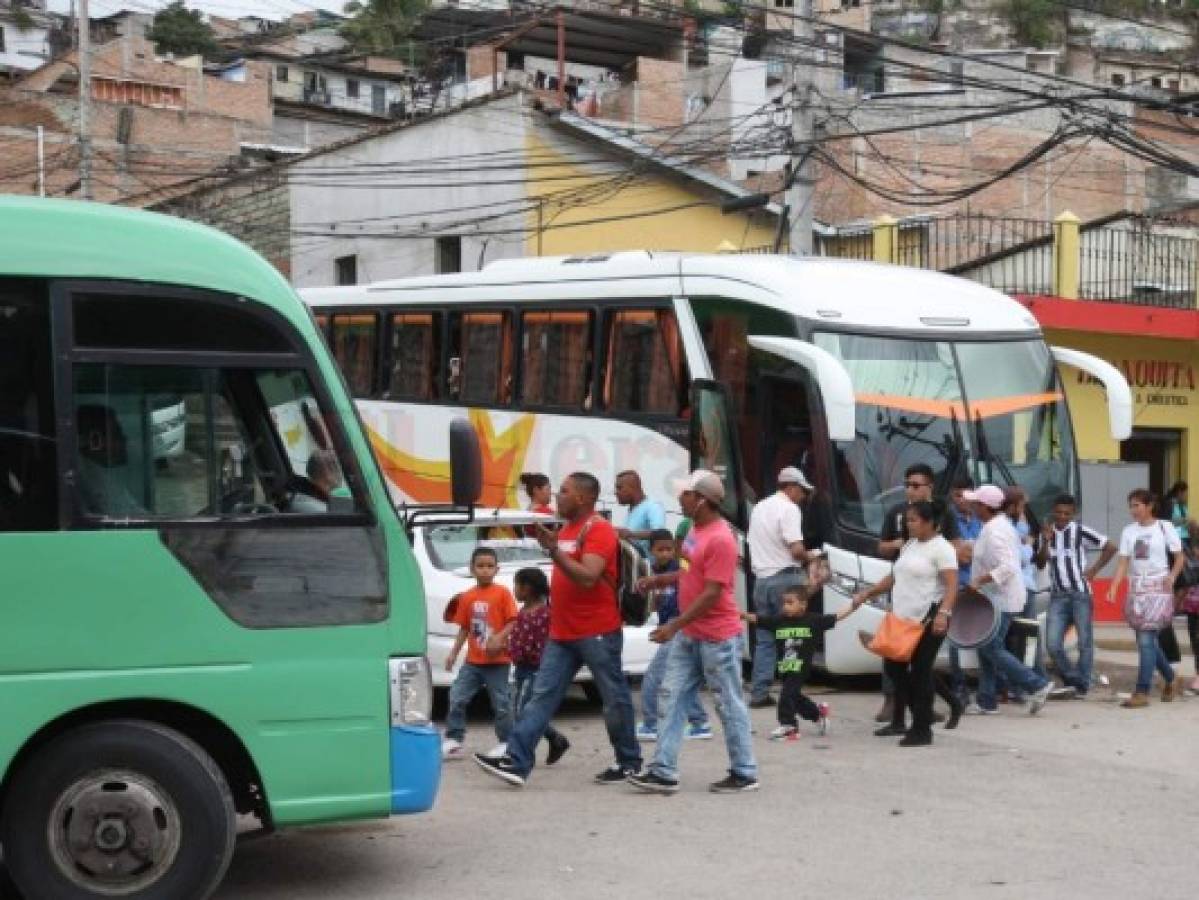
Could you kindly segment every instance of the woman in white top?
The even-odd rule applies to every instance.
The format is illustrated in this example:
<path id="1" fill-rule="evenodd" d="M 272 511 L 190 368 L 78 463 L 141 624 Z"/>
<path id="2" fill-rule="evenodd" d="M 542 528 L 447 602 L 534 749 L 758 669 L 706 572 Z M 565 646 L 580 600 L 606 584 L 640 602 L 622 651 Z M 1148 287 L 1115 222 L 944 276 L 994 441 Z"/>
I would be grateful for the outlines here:
<path id="1" fill-rule="evenodd" d="M 933 668 L 939 648 L 945 636 L 957 593 L 958 563 L 955 548 L 937 532 L 938 512 L 930 501 L 917 501 L 906 507 L 905 518 L 910 539 L 902 548 L 892 573 L 873 587 L 856 595 L 855 602 L 863 602 L 890 590 L 893 614 L 902 618 L 924 623 L 924 631 L 908 663 L 884 660 L 884 670 L 896 686 L 892 721 L 875 732 L 877 736 L 903 735 L 900 746 L 925 746 L 932 743 L 934 676 Z M 955 728 L 962 712 L 961 701 L 947 689 L 942 696 L 950 704 L 951 714 L 944 727 Z M 912 727 L 905 732 L 904 719 L 909 705 L 912 713 Z"/>
<path id="2" fill-rule="evenodd" d="M 1134 521 L 1123 530 L 1120 541 L 1117 569 L 1109 589 L 1108 601 L 1115 604 L 1121 581 L 1127 576 L 1129 593 L 1125 607 L 1125 616 L 1136 635 L 1139 657 L 1137 682 L 1133 695 L 1121 705 L 1126 708 L 1141 708 L 1148 705 L 1154 669 L 1159 671 L 1165 681 L 1161 698 L 1164 703 L 1175 698 L 1175 673 L 1158 641 L 1158 631 L 1171 623 L 1173 611 L 1173 585 L 1185 562 L 1177 532 L 1170 523 L 1156 518 L 1154 514 L 1154 495 L 1145 489 L 1132 491 L 1128 498 L 1130 513 Z"/>

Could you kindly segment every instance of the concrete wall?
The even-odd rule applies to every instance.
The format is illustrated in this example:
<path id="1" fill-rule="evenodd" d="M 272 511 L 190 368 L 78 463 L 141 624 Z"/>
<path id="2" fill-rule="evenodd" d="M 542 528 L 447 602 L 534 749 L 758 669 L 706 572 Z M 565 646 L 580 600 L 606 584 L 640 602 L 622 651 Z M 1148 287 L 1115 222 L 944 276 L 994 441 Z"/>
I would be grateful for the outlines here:
<path id="1" fill-rule="evenodd" d="M 24 30 L 20 29 L 0 10 L 0 28 L 3 32 L 3 49 L 0 53 L 0 72 L 10 71 L 16 73 L 28 72 L 46 63 L 50 57 L 49 32 L 44 25 L 34 25 Z"/>
<path id="2" fill-rule="evenodd" d="M 353 254 L 358 258 L 358 279 L 363 282 L 434 272 L 435 234 L 461 235 L 463 268 L 473 270 L 483 261 L 523 254 L 525 218 L 517 212 L 526 206 L 524 176 L 520 168 L 481 170 L 479 166 L 522 162 L 527 118 L 521 114 L 519 97 L 512 97 L 398 130 L 291 166 L 290 203 L 295 231 L 327 230 L 330 223 L 337 223 L 337 237 L 295 237 L 290 277 L 297 288 L 333 284 L 335 258 Z M 369 165 L 405 165 L 409 171 L 384 171 L 373 177 L 347 172 L 352 167 L 365 174 Z M 479 154 L 475 159 L 456 162 L 463 154 Z M 322 177 L 329 169 L 347 174 Z"/>
<path id="3" fill-rule="evenodd" d="M 319 121 L 303 117 L 290 115 L 276 110 L 272 124 L 271 143 L 279 146 L 312 149 L 361 134 L 370 127 L 367 123 L 355 124 Z"/>

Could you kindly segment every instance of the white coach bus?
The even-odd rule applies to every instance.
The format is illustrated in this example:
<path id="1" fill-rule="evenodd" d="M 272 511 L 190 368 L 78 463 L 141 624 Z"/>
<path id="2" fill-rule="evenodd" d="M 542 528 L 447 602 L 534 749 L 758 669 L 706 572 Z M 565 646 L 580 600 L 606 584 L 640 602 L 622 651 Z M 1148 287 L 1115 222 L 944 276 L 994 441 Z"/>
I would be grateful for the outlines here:
<path id="1" fill-rule="evenodd" d="M 1034 317 L 1016 301 L 991 289 L 936 272 L 830 259 L 627 252 L 608 255 L 499 261 L 478 272 L 301 291 L 325 334 L 359 405 L 378 458 L 399 502 L 435 502 L 449 497 L 448 423 L 467 410 L 482 441 L 486 506 L 520 506 L 519 475 L 544 471 L 554 482 L 578 468 L 594 473 L 610 493 L 617 472 L 637 469 L 648 494 L 678 513 L 673 483 L 695 464 L 717 469 L 727 484 L 726 516 L 743 531 L 753 501 L 774 489 L 773 477 L 784 465 L 800 465 L 834 511 L 835 533 L 827 548 L 833 579 L 825 591 L 825 610 L 837 611 L 860 584 L 877 582 L 891 566 L 873 555 L 885 510 L 903 498 L 903 471 L 917 461 L 933 466 L 941 494 L 959 471 L 982 481 L 1021 484 L 1042 517 L 1057 493 L 1077 491 L 1077 462 L 1070 418 L 1055 362 L 1070 364 L 1098 378 L 1107 388 L 1112 435 L 1122 440 L 1131 430 L 1131 396 L 1121 373 L 1093 355 L 1047 346 Z M 834 674 L 876 671 L 879 661 L 860 647 L 854 626 L 827 635 L 823 665 Z M 872 631 L 879 610 L 864 607 L 855 624 Z"/>

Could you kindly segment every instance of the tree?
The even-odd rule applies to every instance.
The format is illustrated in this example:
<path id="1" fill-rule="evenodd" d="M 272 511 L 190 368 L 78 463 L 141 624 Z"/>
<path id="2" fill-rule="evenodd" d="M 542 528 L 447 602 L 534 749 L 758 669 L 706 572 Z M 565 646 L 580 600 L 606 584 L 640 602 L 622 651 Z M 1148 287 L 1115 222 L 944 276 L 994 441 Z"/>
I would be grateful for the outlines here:
<path id="1" fill-rule="evenodd" d="M 345 13 L 351 17 L 340 29 L 341 34 L 355 50 L 368 53 L 405 59 L 417 48 L 411 38 L 411 34 L 422 15 L 429 9 L 430 0 L 351 0 L 344 8 Z"/>
<path id="2" fill-rule="evenodd" d="M 152 25 L 147 31 L 147 38 L 154 42 L 157 53 L 171 53 L 178 56 L 207 55 L 214 53 L 218 48 L 211 28 L 203 19 L 203 14 L 197 10 L 187 10 L 182 0 L 175 0 L 155 14 Z"/>

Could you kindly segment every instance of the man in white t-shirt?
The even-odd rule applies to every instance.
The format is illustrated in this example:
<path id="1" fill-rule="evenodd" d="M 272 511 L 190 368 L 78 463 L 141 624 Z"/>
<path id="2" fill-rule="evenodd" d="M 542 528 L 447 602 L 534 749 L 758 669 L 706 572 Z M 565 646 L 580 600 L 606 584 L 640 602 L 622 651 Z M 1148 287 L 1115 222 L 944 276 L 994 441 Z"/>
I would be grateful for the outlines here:
<path id="1" fill-rule="evenodd" d="M 786 588 L 806 582 L 805 567 L 810 557 L 802 539 L 802 516 L 799 504 L 805 492 L 814 490 L 800 470 L 790 466 L 782 469 L 777 476 L 778 490 L 755 506 L 751 516 L 747 538 L 754 577 L 753 610 L 758 616 L 773 617 L 780 613 L 782 593 Z M 776 657 L 773 632 L 758 627 L 755 633 L 750 706 L 757 708 L 773 706 L 775 701 L 769 692 L 774 676 Z"/>
<path id="2" fill-rule="evenodd" d="M 1043 708 L 1052 687 L 1052 681 L 1024 665 L 1005 647 L 1005 638 L 1014 617 L 1023 611 L 1027 597 L 1021 569 L 1020 538 L 1010 518 L 1001 513 L 1006 501 L 1003 490 L 993 485 L 983 485 L 974 491 L 966 491 L 963 495 L 984 525 L 973 547 L 970 587 L 988 597 L 999 609 L 1001 616 L 1000 627 L 989 642 L 978 648 L 979 666 L 979 685 L 976 704 L 968 708 L 968 712 L 991 714 L 997 712 L 996 677 L 1000 671 L 1011 686 L 1031 695 L 1029 712 L 1035 715 Z"/>

